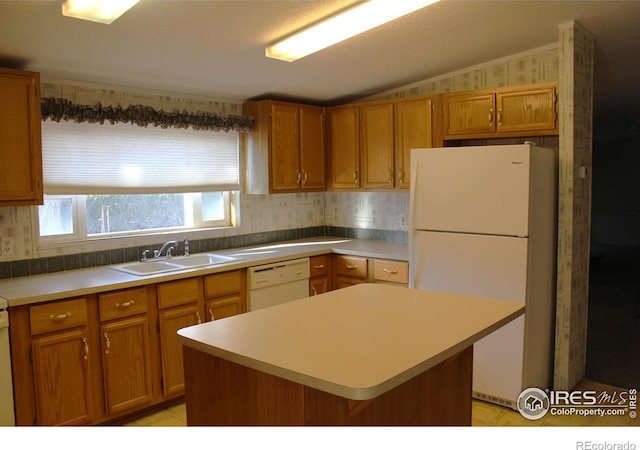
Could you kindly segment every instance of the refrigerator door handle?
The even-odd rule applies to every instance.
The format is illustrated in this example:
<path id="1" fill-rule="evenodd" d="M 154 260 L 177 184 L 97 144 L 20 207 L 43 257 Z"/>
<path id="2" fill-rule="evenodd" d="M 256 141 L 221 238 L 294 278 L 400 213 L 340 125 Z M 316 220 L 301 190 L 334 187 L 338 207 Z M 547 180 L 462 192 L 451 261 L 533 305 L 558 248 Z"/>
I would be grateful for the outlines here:
<path id="1" fill-rule="evenodd" d="M 419 161 L 415 160 L 410 169 L 411 173 L 410 185 L 411 187 L 410 191 L 409 208 L 409 229 L 410 231 L 414 230 L 414 222 L 415 192 L 417 191 L 417 187 L 418 177 L 417 178 Z"/>
<path id="2" fill-rule="evenodd" d="M 415 288 L 413 270 L 415 270 L 414 257 L 413 242 L 415 230 L 414 221 L 415 193 L 417 189 L 418 177 L 417 178 L 419 162 L 416 159 L 410 167 L 410 188 L 409 211 L 409 223 L 408 221 L 409 229 L 408 237 L 409 249 L 409 273 L 408 288 Z"/>

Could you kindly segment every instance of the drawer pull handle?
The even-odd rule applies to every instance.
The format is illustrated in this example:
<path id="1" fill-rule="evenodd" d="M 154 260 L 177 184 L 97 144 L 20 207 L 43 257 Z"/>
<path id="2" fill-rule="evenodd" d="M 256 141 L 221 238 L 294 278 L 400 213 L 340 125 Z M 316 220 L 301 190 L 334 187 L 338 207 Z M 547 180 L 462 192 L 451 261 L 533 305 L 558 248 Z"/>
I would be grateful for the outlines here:
<path id="1" fill-rule="evenodd" d="M 71 316 L 72 314 L 71 312 L 67 312 L 67 313 L 57 315 L 53 315 L 53 314 L 48 316 L 48 319 L 53 321 L 55 322 L 59 322 L 64 320 Z"/>
<path id="2" fill-rule="evenodd" d="M 214 317 L 213 309 L 211 308 L 209 308 L 210 320 L 213 321 L 215 320 L 215 315 Z"/>
<path id="3" fill-rule="evenodd" d="M 385 268 L 384 270 L 383 268 L 383 272 L 385 273 L 394 274 L 394 275 L 399 273 L 398 272 L 397 270 L 393 270 Z"/>
<path id="4" fill-rule="evenodd" d="M 351 270 L 356 269 L 359 267 L 356 265 L 345 264 L 345 266 L 346 268 Z"/>
<path id="5" fill-rule="evenodd" d="M 105 341 L 106 343 L 105 354 L 107 354 L 108 356 L 110 349 L 110 340 L 106 331 L 104 334 Z"/>
<path id="6" fill-rule="evenodd" d="M 201 324 L 202 322 L 199 312 L 196 312 L 197 320 L 197 324 Z"/>
<path id="7" fill-rule="evenodd" d="M 115 303 L 115 308 L 127 308 L 135 304 L 135 300 L 131 300 L 126 302 L 120 303 Z"/>
<path id="8" fill-rule="evenodd" d="M 313 266 L 315 270 L 316 269 L 321 269 L 325 268 L 325 265 L 323 264 L 318 264 L 320 265 L 315 265 Z"/>
<path id="9" fill-rule="evenodd" d="M 312 296 L 316 296 L 318 294 L 316 288 L 313 286 L 311 286 L 312 292 Z"/>
<path id="10" fill-rule="evenodd" d="M 82 340 L 84 348 L 84 354 L 85 352 L 83 359 L 86 360 L 88 359 L 89 352 L 89 348 L 87 340 L 84 336 L 82 339 Z"/>

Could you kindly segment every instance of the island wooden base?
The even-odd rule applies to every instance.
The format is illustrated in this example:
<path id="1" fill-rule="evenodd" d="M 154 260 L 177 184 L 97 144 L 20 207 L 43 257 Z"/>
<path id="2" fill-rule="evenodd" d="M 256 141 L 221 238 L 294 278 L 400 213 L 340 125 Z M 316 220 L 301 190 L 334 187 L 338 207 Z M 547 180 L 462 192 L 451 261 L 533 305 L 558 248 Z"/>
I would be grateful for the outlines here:
<path id="1" fill-rule="evenodd" d="M 187 425 L 423 425 L 471 425 L 472 381 L 472 346 L 383 394 L 378 397 L 365 401 L 352 400 L 331 394 L 228 361 L 184 346 Z"/>

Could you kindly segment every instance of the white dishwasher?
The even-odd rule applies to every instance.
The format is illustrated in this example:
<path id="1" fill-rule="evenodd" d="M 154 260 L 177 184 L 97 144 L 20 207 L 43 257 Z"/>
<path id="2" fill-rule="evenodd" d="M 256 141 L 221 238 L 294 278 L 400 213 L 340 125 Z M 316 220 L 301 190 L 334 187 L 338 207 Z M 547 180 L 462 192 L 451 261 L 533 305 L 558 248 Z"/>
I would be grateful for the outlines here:
<path id="1" fill-rule="evenodd" d="M 0 426 L 15 426 L 12 377 L 9 336 L 9 314 L 7 310 L 8 304 L 7 300 L 0 298 Z"/>
<path id="2" fill-rule="evenodd" d="M 309 286 L 310 268 L 309 257 L 251 267 L 247 269 L 248 297 L 248 310 L 253 311 L 304 298 L 309 297 Z"/>

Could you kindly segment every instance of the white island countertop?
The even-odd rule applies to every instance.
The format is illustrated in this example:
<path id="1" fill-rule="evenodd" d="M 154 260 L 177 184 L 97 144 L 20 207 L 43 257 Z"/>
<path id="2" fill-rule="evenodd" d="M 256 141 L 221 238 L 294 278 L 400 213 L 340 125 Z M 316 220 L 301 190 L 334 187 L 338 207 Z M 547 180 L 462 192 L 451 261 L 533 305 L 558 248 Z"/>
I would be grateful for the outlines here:
<path id="1" fill-rule="evenodd" d="M 375 398 L 454 355 L 524 313 L 524 305 L 517 302 L 424 291 L 382 284 L 360 284 L 313 297 L 182 329 L 178 333 L 180 342 L 190 348 L 291 381 L 349 399 L 364 400 Z"/>

